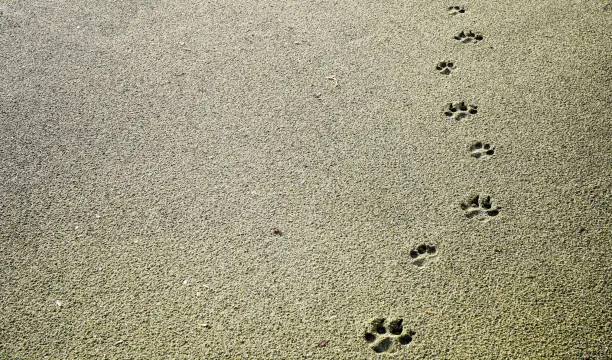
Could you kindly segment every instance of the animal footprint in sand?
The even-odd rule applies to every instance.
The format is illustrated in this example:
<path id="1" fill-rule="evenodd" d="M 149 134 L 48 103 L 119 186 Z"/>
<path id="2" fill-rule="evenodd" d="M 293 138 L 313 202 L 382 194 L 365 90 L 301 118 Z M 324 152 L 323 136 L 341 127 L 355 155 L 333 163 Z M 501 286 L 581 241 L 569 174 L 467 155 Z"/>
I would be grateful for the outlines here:
<path id="1" fill-rule="evenodd" d="M 445 75 L 449 75 L 451 72 L 455 67 L 454 63 L 450 61 L 441 61 L 443 62 L 439 62 L 436 66 L 436 70 L 441 74 Z"/>
<path id="2" fill-rule="evenodd" d="M 478 110 L 477 111 L 477 106 L 473 105 L 469 105 L 462 101 L 457 103 L 450 103 L 444 108 L 444 113 L 449 119 L 460 120 L 469 116 L 477 114 Z"/>
<path id="3" fill-rule="evenodd" d="M 377 353 L 392 353 L 398 351 L 403 346 L 411 343 L 415 332 L 404 327 L 403 322 L 401 318 L 390 321 L 384 318 L 378 318 L 371 321 L 366 330 L 363 336 L 364 340 L 368 343 L 373 351 Z"/>
<path id="4" fill-rule="evenodd" d="M 483 40 L 483 36 L 479 33 L 471 31 L 462 31 L 453 38 L 463 43 L 474 43 L 474 44 L 482 40 Z"/>
<path id="5" fill-rule="evenodd" d="M 470 147 L 470 152 L 472 157 L 479 158 L 483 158 L 481 159 L 487 158 L 493 155 L 495 150 L 495 146 L 487 143 L 479 142 L 481 141 L 475 141 Z"/>
<path id="6" fill-rule="evenodd" d="M 458 14 L 462 14 L 466 12 L 465 8 L 462 6 L 449 6 L 447 9 L 449 15 L 453 16 Z"/>
<path id="7" fill-rule="evenodd" d="M 465 211 L 465 215 L 468 219 L 475 218 L 475 217 L 482 221 L 487 220 L 498 215 L 500 211 L 501 207 L 493 207 L 492 205 L 491 196 L 482 196 L 479 194 L 474 195 L 466 202 L 461 203 L 461 209 Z"/>
<path id="8" fill-rule="evenodd" d="M 420 244 L 414 249 L 409 254 L 412 260 L 412 264 L 416 265 L 416 266 L 420 267 L 424 265 L 432 259 L 437 256 L 437 251 L 435 246 L 431 245 L 424 244 Z"/>

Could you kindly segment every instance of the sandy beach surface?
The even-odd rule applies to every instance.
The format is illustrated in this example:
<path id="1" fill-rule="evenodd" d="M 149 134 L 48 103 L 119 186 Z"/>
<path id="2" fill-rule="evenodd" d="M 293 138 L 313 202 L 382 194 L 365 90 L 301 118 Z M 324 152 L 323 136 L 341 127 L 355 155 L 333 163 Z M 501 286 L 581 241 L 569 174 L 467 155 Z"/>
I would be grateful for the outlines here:
<path id="1" fill-rule="evenodd" d="M 612 359 L 612 140 L 612 2 L 595 0 L 435 1 L 418 0 L 290 1 L 0 0 L 0 359 Z"/>

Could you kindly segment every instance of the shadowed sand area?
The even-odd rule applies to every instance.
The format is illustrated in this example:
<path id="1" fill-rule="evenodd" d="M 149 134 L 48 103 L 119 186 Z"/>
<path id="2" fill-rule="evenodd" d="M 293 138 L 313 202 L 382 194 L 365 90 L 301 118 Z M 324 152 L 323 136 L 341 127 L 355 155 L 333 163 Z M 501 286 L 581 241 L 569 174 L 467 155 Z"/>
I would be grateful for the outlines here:
<path id="1" fill-rule="evenodd" d="M 286 1 L 2 0 L 0 8 L 0 359 L 608 359 L 612 357 L 611 220 L 612 116 L 612 4 L 607 1 L 354 1 Z"/>

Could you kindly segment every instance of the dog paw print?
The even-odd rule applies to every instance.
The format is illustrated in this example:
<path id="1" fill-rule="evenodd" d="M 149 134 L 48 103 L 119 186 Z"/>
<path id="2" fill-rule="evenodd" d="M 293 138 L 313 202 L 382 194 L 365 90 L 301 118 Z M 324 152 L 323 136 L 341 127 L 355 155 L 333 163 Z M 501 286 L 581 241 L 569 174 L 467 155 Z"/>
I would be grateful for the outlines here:
<path id="1" fill-rule="evenodd" d="M 476 43 L 483 40 L 483 36 L 479 33 L 471 31 L 462 31 L 457 35 L 453 38 L 463 43 Z"/>
<path id="2" fill-rule="evenodd" d="M 409 254 L 413 264 L 419 267 L 424 265 L 437 255 L 437 250 L 434 245 L 420 244 L 415 249 L 411 250 Z"/>
<path id="3" fill-rule="evenodd" d="M 469 105 L 462 101 L 457 103 L 449 103 L 445 108 L 444 113 L 449 119 L 460 120 L 469 116 L 477 114 L 478 110 L 477 111 L 477 106 L 473 105 Z"/>
<path id="4" fill-rule="evenodd" d="M 484 143 L 479 141 L 475 141 L 470 147 L 470 150 L 471 156 L 477 158 L 477 159 L 482 158 L 487 158 L 493 155 L 494 155 L 495 150 L 495 146 L 491 145 L 492 144 Z"/>
<path id="5" fill-rule="evenodd" d="M 401 349 L 401 347 L 407 345 L 412 342 L 415 332 L 411 330 L 407 329 L 403 326 L 403 319 L 399 318 L 394 320 L 388 321 L 384 318 L 378 318 L 371 321 L 363 336 L 365 341 L 369 344 L 371 349 L 377 353 L 392 353 Z"/>
<path id="6" fill-rule="evenodd" d="M 454 63 L 450 61 L 441 61 L 443 62 L 439 62 L 436 66 L 436 70 L 441 74 L 445 75 L 449 75 L 451 72 L 455 67 Z"/>
<path id="7" fill-rule="evenodd" d="M 479 194 L 473 196 L 466 202 L 461 203 L 461 207 L 465 212 L 465 216 L 469 219 L 473 218 L 477 218 L 482 221 L 483 220 L 487 220 L 498 215 L 500 211 L 500 207 L 495 207 L 492 205 L 491 196 L 482 196 Z"/>
<path id="8" fill-rule="evenodd" d="M 466 11 L 464 7 L 462 6 L 449 6 L 447 9 L 448 13 L 452 16 L 465 13 Z"/>

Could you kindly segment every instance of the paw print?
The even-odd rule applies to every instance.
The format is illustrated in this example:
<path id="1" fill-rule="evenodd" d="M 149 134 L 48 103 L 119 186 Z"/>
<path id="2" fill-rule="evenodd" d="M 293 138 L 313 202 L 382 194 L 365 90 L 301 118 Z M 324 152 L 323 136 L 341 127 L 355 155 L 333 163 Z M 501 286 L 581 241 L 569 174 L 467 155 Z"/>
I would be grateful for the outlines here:
<path id="1" fill-rule="evenodd" d="M 437 255 L 436 253 L 437 251 L 435 246 L 431 245 L 424 244 L 420 244 L 414 249 L 409 254 L 412 260 L 412 264 L 417 265 L 415 266 L 421 267 L 431 259 Z"/>
<path id="2" fill-rule="evenodd" d="M 470 219 L 476 217 L 480 220 L 486 220 L 490 218 L 498 215 L 500 211 L 500 207 L 493 207 L 490 196 L 481 196 L 478 194 L 471 197 L 468 201 L 461 204 L 461 208 L 465 211 L 465 216 Z"/>
<path id="3" fill-rule="evenodd" d="M 479 141 L 475 141 L 470 147 L 471 156 L 477 158 L 487 158 L 493 155 L 494 155 L 495 146 L 493 146 L 490 144 L 484 143 Z"/>
<path id="4" fill-rule="evenodd" d="M 474 43 L 474 44 L 482 40 L 483 40 L 483 36 L 479 33 L 476 33 L 470 30 L 471 31 L 465 32 L 466 31 L 462 31 L 457 35 L 453 38 L 463 43 Z"/>
<path id="5" fill-rule="evenodd" d="M 377 353 L 381 353 L 385 352 L 392 353 L 398 351 L 403 346 L 409 344 L 412 340 L 415 333 L 414 331 L 406 329 L 403 325 L 403 319 L 399 318 L 388 322 L 385 318 L 378 318 L 371 321 L 364 335 L 364 339 L 370 346 L 373 351 Z"/>
<path id="6" fill-rule="evenodd" d="M 436 67 L 436 70 L 441 74 L 445 75 L 449 75 L 451 72 L 455 67 L 454 63 L 450 61 L 443 61 L 439 63 L 438 63 Z"/>
<path id="7" fill-rule="evenodd" d="M 462 6 L 449 6 L 447 9 L 449 15 L 453 16 L 459 14 L 465 13 L 466 11 L 464 7 Z"/>
<path id="8" fill-rule="evenodd" d="M 469 105 L 462 101 L 457 103 L 449 103 L 445 108 L 444 114 L 450 119 L 460 120 L 469 116 L 477 114 L 478 110 L 477 111 L 477 106 L 473 105 Z"/>

